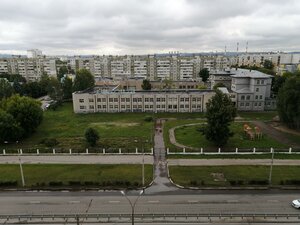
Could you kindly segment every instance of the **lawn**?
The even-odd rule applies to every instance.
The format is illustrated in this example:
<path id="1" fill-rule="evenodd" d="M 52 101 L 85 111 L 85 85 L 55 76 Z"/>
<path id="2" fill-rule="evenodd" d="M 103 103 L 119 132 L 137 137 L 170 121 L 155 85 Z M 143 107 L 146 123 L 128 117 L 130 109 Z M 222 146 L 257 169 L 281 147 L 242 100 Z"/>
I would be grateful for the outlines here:
<path id="1" fill-rule="evenodd" d="M 249 186 L 258 185 L 263 186 L 268 184 L 270 166 L 170 166 L 169 169 L 172 180 L 176 183 L 183 186 L 208 186 L 215 187 L 238 186 Z M 273 169 L 272 181 L 272 185 L 300 185 L 300 166 L 274 166 Z"/>
<path id="2" fill-rule="evenodd" d="M 242 117 L 243 120 L 253 120 L 268 121 L 272 120 L 274 117 L 278 115 L 277 111 L 266 111 L 262 112 L 238 112 L 238 116 L 241 117 Z"/>
<path id="3" fill-rule="evenodd" d="M 290 147 L 274 139 L 265 134 L 264 133 L 262 139 L 250 140 L 244 136 L 243 127 L 244 123 L 240 122 L 232 122 L 230 129 L 234 132 L 234 136 L 230 138 L 226 146 L 224 147 L 233 149 L 237 148 L 235 147 L 248 149 L 259 148 L 266 148 L 270 149 L 271 147 L 276 148 L 286 148 Z M 214 144 L 210 142 L 206 139 L 204 135 L 197 130 L 202 126 L 200 125 L 196 125 L 192 126 L 185 126 L 175 129 L 175 135 L 177 142 L 186 146 L 197 148 L 205 148 L 214 147 Z M 253 129 L 255 127 L 250 123 L 248 123 Z M 217 145 L 215 148 L 216 149 Z"/>
<path id="4" fill-rule="evenodd" d="M 141 165 L 90 165 L 76 164 L 72 165 L 52 164 L 23 164 L 23 168 L 26 186 L 27 187 L 55 187 L 78 186 L 90 186 L 102 188 L 140 187 L 142 180 L 142 169 Z M 3 182 L 12 181 L 16 181 L 19 187 L 22 185 L 19 165 L 0 165 L 0 183 L 2 187 L 5 186 Z M 152 165 L 145 165 L 145 185 L 149 184 L 152 180 L 153 176 L 153 170 Z"/>

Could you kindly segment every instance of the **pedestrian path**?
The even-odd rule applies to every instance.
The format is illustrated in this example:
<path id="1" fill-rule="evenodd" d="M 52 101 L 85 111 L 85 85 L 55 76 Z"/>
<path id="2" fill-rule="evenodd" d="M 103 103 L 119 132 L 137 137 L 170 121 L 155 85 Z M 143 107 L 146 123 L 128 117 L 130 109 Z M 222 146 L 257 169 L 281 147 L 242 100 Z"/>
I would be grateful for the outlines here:
<path id="1" fill-rule="evenodd" d="M 155 135 L 154 138 L 154 178 L 153 183 L 150 187 L 145 190 L 145 193 L 150 194 L 152 193 L 165 192 L 177 190 L 177 186 L 176 188 L 170 181 L 168 177 L 168 170 L 166 158 L 166 152 L 163 137 L 163 121 L 161 120 L 157 120 L 156 123 L 161 125 L 159 129 L 156 129 Z"/>

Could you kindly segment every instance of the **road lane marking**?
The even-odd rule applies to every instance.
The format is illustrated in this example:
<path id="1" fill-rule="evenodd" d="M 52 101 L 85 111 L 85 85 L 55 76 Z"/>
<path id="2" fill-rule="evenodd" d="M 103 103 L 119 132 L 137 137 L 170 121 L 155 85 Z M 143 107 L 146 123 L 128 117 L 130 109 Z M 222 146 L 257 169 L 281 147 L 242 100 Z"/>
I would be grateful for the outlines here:
<path id="1" fill-rule="evenodd" d="M 157 200 L 149 200 L 148 203 L 159 203 L 159 201 Z"/>
<path id="2" fill-rule="evenodd" d="M 119 203 L 120 201 L 115 200 L 117 201 L 115 201 L 111 200 L 113 201 L 109 201 L 109 203 Z"/>
<path id="3" fill-rule="evenodd" d="M 69 201 L 70 204 L 75 204 L 80 203 L 80 201 Z"/>
<path id="4" fill-rule="evenodd" d="M 238 203 L 240 201 L 236 200 L 227 200 L 228 203 Z"/>
<path id="5" fill-rule="evenodd" d="M 31 201 L 28 203 L 33 204 L 40 204 L 42 202 L 38 201 Z"/>
<path id="6" fill-rule="evenodd" d="M 188 200 L 188 203 L 198 203 L 198 201 L 196 200 Z"/>

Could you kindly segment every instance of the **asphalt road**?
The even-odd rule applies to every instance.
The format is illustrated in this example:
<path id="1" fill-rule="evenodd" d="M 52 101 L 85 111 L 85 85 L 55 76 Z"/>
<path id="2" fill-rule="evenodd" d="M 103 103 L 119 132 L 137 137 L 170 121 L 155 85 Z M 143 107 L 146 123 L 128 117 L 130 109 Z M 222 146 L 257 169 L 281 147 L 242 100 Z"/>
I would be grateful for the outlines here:
<path id="1" fill-rule="evenodd" d="M 193 191 L 195 192 L 178 190 L 170 193 L 164 193 L 153 195 L 146 194 L 141 196 L 136 205 L 136 213 L 143 213 L 147 214 L 152 213 L 180 213 L 242 213 L 299 213 L 300 216 L 300 211 L 293 208 L 290 204 L 293 199 L 300 198 L 300 193 L 296 191 L 284 191 L 280 192 L 264 191 Z M 0 214 L 51 214 L 55 213 L 60 214 L 84 213 L 88 209 L 88 213 L 130 213 L 131 209 L 129 204 L 125 197 L 118 191 L 113 191 L 109 192 L 0 192 Z M 129 193 L 129 198 L 134 202 L 137 193 Z"/>

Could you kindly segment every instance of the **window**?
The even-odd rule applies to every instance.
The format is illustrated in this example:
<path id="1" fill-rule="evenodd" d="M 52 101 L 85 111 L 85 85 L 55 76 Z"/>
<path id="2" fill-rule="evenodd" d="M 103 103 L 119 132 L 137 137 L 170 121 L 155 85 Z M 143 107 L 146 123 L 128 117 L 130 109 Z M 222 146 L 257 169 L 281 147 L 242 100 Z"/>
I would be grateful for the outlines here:
<path id="1" fill-rule="evenodd" d="M 185 102 L 186 100 L 188 103 L 189 99 L 190 98 L 185 98 Z"/>
<path id="2" fill-rule="evenodd" d="M 106 98 L 102 98 L 102 102 L 106 102 Z"/>
<path id="3" fill-rule="evenodd" d="M 192 105 L 192 108 L 196 108 L 196 105 Z"/>
<path id="4" fill-rule="evenodd" d="M 256 103 L 255 101 L 254 106 L 257 106 L 257 102 Z"/>
<path id="5" fill-rule="evenodd" d="M 185 105 L 185 108 L 189 108 L 189 105 Z"/>
<path id="6" fill-rule="evenodd" d="M 121 98 L 121 102 L 125 102 L 125 98 Z"/>
<path id="7" fill-rule="evenodd" d="M 201 101 L 201 98 L 199 97 L 198 96 L 197 101 Z"/>
<path id="8" fill-rule="evenodd" d="M 240 103 L 240 106 L 244 106 L 244 103 Z"/>
<path id="9" fill-rule="evenodd" d="M 151 98 L 149 100 L 150 102 L 154 102 L 152 101 L 155 99 Z"/>
<path id="10" fill-rule="evenodd" d="M 264 80 L 261 80 L 261 84 L 264 84 Z"/>
<path id="11" fill-rule="evenodd" d="M 118 107 L 118 105 L 114 105 L 114 108 L 117 109 Z"/>
<path id="12" fill-rule="evenodd" d="M 246 97 L 247 100 L 250 100 L 250 96 L 248 94 Z"/>
<path id="13" fill-rule="evenodd" d="M 201 105 L 197 105 L 197 109 L 201 109 Z"/>
<path id="14" fill-rule="evenodd" d="M 192 101 L 196 101 L 196 98 L 194 97 L 193 96 Z"/>
<path id="15" fill-rule="evenodd" d="M 158 110 L 160 107 L 160 105 L 157 105 Z"/>
<path id="16" fill-rule="evenodd" d="M 145 98 L 145 102 L 149 102 L 149 98 Z"/>
<path id="17" fill-rule="evenodd" d="M 243 94 L 241 97 L 241 100 L 245 100 L 245 96 Z"/>
<path id="18" fill-rule="evenodd" d="M 184 105 L 180 105 L 180 108 L 184 108 Z"/>
<path id="19" fill-rule="evenodd" d="M 109 98 L 109 102 L 113 102 L 113 98 Z"/>
<path id="20" fill-rule="evenodd" d="M 257 79 L 256 84 L 260 84 L 260 80 L 258 80 Z"/>
<path id="21" fill-rule="evenodd" d="M 90 98 L 89 97 L 89 102 L 94 102 L 94 99 Z"/>
<path id="22" fill-rule="evenodd" d="M 130 102 L 130 98 L 126 98 L 126 102 Z"/>
<path id="23" fill-rule="evenodd" d="M 157 98 L 156 101 L 159 102 L 160 102 L 160 98 Z"/>
<path id="24" fill-rule="evenodd" d="M 121 105 L 121 108 L 124 109 L 125 109 L 125 105 Z"/>
<path id="25" fill-rule="evenodd" d="M 177 109 L 177 105 L 173 105 L 173 109 Z"/>
<path id="26" fill-rule="evenodd" d="M 165 105 L 162 105 L 161 108 L 165 108 Z"/>
<path id="27" fill-rule="evenodd" d="M 259 88 L 256 88 L 256 92 L 259 92 Z"/>
<path id="28" fill-rule="evenodd" d="M 255 97 L 256 101 L 258 99 L 258 95 L 256 95 Z"/>
<path id="29" fill-rule="evenodd" d="M 184 98 L 180 98 L 180 101 L 183 102 L 184 100 Z"/>
<path id="30" fill-rule="evenodd" d="M 113 105 L 110 105 L 109 108 L 112 109 L 113 109 Z"/>
<path id="31" fill-rule="evenodd" d="M 102 108 L 105 109 L 106 109 L 106 105 L 103 105 Z"/>
<path id="32" fill-rule="evenodd" d="M 138 102 L 142 102 L 142 98 L 138 98 Z"/>
<path id="33" fill-rule="evenodd" d="M 118 102 L 118 98 L 114 98 L 114 102 Z"/>
<path id="34" fill-rule="evenodd" d="M 82 103 L 84 102 L 84 99 L 79 99 L 79 102 Z"/>
<path id="35" fill-rule="evenodd" d="M 150 109 L 154 108 L 153 107 L 153 105 L 150 105 Z"/>
<path id="36" fill-rule="evenodd" d="M 249 103 L 247 101 L 246 106 L 249 106 Z"/>
<path id="37" fill-rule="evenodd" d="M 260 97 L 261 101 L 263 98 L 262 97 L 264 96 L 260 95 Z"/>
<path id="38" fill-rule="evenodd" d="M 80 106 L 80 109 L 85 109 L 85 106 Z"/>
<path id="39" fill-rule="evenodd" d="M 149 107 L 149 105 L 145 105 L 145 108 L 148 109 Z"/>
<path id="40" fill-rule="evenodd" d="M 133 102 L 137 102 L 137 98 L 133 98 Z"/>
<path id="41" fill-rule="evenodd" d="M 165 98 L 161 98 L 161 101 L 164 102 L 166 101 Z"/>
<path id="42" fill-rule="evenodd" d="M 258 105 L 261 106 L 261 102 L 260 101 Z"/>
<path id="43" fill-rule="evenodd" d="M 90 104 L 89 109 L 94 109 L 94 107 L 95 106 L 91 105 Z"/>
<path id="44" fill-rule="evenodd" d="M 172 109 L 172 105 L 168 105 L 168 109 Z"/>
<path id="45" fill-rule="evenodd" d="M 97 102 L 101 102 L 101 98 L 97 98 Z"/>

